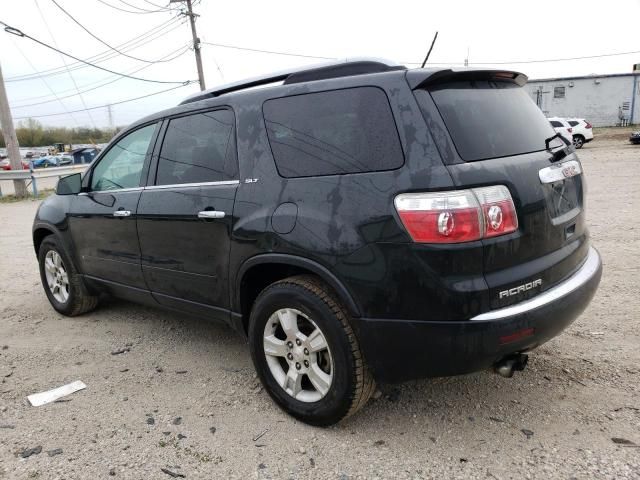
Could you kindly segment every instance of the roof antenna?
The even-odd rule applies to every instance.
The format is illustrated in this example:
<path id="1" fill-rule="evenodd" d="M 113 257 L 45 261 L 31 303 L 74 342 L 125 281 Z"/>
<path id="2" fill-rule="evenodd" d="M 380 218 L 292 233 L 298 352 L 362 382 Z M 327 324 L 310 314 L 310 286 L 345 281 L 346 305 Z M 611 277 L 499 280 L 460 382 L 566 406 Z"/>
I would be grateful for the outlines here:
<path id="1" fill-rule="evenodd" d="M 438 32 L 437 30 L 433 38 L 431 45 L 427 54 L 420 68 L 424 68 L 426 64 L 438 36 Z"/>

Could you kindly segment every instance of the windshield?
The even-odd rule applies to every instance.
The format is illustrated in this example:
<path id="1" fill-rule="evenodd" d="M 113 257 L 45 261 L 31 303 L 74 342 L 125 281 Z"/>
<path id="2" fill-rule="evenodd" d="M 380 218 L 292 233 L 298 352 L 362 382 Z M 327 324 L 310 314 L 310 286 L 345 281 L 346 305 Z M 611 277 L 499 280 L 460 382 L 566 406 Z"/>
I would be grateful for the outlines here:
<path id="1" fill-rule="evenodd" d="M 461 158 L 466 161 L 473 161 L 521 154 L 545 150 L 545 140 L 555 134 L 548 121 L 540 110 L 524 90 L 516 84 L 510 82 L 473 80 L 448 83 L 434 88 L 429 91 L 443 119 Z M 554 139 L 551 143 L 552 148 L 564 146 L 560 140 Z"/>

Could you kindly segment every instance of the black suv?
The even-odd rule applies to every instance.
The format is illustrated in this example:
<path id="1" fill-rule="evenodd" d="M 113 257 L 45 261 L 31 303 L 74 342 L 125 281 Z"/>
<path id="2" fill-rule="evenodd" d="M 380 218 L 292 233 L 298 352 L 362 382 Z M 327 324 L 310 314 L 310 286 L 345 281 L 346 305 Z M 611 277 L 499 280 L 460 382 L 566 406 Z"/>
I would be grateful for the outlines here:
<path id="1" fill-rule="evenodd" d="M 525 365 L 525 353 L 560 333 L 585 309 L 600 282 L 600 255 L 589 244 L 584 212 L 582 167 L 572 148 L 560 139 L 522 87 L 527 78 L 518 72 L 485 70 L 413 69 L 385 62 L 361 60 L 276 74 L 199 93 L 176 107 L 145 118 L 119 133 L 81 178 L 78 173 L 60 180 L 55 194 L 40 205 L 33 227 L 33 238 L 45 291 L 53 307 L 64 315 L 78 315 L 94 308 L 101 292 L 224 322 L 248 338 L 253 362 L 266 390 L 284 410 L 310 424 L 330 425 L 360 409 L 375 389 L 375 381 L 395 382 L 418 378 L 462 374 L 492 367 L 507 377 Z"/>

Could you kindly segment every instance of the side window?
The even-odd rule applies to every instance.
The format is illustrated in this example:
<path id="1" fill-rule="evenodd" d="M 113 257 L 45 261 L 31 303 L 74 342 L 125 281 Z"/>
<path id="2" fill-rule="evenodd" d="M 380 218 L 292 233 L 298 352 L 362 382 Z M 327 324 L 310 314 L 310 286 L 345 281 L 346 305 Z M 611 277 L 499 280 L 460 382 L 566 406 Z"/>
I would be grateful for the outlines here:
<path id="1" fill-rule="evenodd" d="M 569 125 L 572 127 L 577 126 L 579 122 L 577 121 L 568 121 Z"/>
<path id="2" fill-rule="evenodd" d="M 157 124 L 152 124 L 134 131 L 118 141 L 101 159 L 93 170 L 91 181 L 91 190 L 96 191 L 113 190 L 125 188 L 140 187 L 140 179 L 146 155 Z"/>
<path id="3" fill-rule="evenodd" d="M 165 185 L 208 182 L 213 182 L 238 179 L 238 172 L 235 151 L 234 118 L 233 113 L 229 110 L 219 110 L 209 112 L 194 114 L 169 120 L 160 154 L 156 178 L 156 185 Z"/>
<path id="4" fill-rule="evenodd" d="M 269 140 L 279 174 L 284 177 L 302 177 L 379 171 L 395 169 L 403 165 L 404 158 L 396 126 L 386 94 L 381 89 L 373 87 L 361 87 L 348 89 L 306 94 L 269 100 L 262 106 Z"/>
<path id="5" fill-rule="evenodd" d="M 558 121 L 550 121 L 550 123 L 554 128 L 558 128 L 563 127 L 562 123 Z"/>

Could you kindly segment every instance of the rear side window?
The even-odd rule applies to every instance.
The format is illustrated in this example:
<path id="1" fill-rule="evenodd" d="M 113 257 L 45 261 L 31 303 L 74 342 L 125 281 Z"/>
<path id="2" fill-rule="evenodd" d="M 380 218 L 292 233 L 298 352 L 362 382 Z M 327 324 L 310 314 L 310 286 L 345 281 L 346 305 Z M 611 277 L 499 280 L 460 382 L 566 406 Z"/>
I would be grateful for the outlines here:
<path id="1" fill-rule="evenodd" d="M 573 127 L 577 125 L 578 125 L 579 122 L 577 121 L 568 121 L 569 125 Z"/>
<path id="2" fill-rule="evenodd" d="M 461 158 L 465 161 L 473 161 L 521 154 L 545 150 L 545 140 L 555 134 L 544 115 L 523 89 L 513 82 L 471 80 L 449 83 L 433 88 L 430 93 L 443 119 Z M 563 144 L 554 138 L 551 147 L 559 147 Z M 426 92 L 418 93 L 418 101 Z"/>
<path id="3" fill-rule="evenodd" d="M 384 91 L 375 87 L 360 87 L 348 89 L 300 95 L 269 100 L 264 103 L 263 110 L 269 140 L 278 171 L 282 177 L 303 177 L 379 171 L 394 169 L 403 165 L 404 159 L 396 127 L 388 100 Z"/>
<path id="4" fill-rule="evenodd" d="M 237 179 L 238 175 L 235 151 L 234 130 L 234 117 L 232 112 L 228 110 L 217 110 L 171 119 L 168 125 L 160 153 L 156 178 L 156 185 L 166 185 L 223 181 Z"/>

